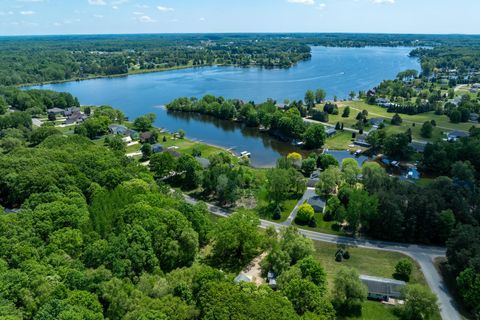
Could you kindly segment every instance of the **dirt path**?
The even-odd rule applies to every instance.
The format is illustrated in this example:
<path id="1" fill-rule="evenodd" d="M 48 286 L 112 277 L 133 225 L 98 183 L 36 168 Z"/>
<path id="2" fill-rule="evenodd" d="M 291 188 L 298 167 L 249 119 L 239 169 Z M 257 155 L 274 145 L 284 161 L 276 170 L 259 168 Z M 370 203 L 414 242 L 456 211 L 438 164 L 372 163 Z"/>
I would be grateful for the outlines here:
<path id="1" fill-rule="evenodd" d="M 251 278 L 253 283 L 254 283 L 258 286 L 265 283 L 265 281 L 261 275 L 261 271 L 260 262 L 266 257 L 267 253 L 265 252 L 259 256 L 254 259 L 242 272 Z"/>

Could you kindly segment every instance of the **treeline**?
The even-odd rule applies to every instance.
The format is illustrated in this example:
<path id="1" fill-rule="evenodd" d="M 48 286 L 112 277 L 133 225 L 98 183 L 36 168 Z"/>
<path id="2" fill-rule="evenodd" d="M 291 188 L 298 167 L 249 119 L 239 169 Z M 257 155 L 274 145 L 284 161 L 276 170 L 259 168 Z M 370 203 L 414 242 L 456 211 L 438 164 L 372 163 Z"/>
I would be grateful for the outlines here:
<path id="1" fill-rule="evenodd" d="M 256 104 L 253 102 L 245 102 L 238 100 L 227 100 L 222 97 L 218 97 L 207 95 L 200 99 L 192 98 L 178 98 L 165 106 L 169 111 L 192 112 L 209 115 L 225 120 L 238 121 L 249 127 L 257 127 L 267 131 L 272 135 L 285 141 L 300 140 L 304 140 L 306 147 L 311 149 L 320 148 L 323 144 L 326 138 L 324 127 L 320 125 L 307 125 L 302 118 L 302 112 L 304 116 L 307 111 L 302 102 L 293 102 L 283 110 L 277 107 L 275 101 L 269 100 L 260 104 Z"/>
<path id="2" fill-rule="evenodd" d="M 156 35 L 123 35 L 119 36 L 70 36 L 7 38 L 0 46 L 0 85 L 13 85 L 68 80 L 99 76 L 106 76 L 124 74 L 137 70 L 152 70 L 166 68 L 219 64 L 243 66 L 256 65 L 264 67 L 288 67 L 300 61 L 310 59 L 310 49 L 308 45 L 276 37 L 275 38 L 260 36 L 237 37 L 233 36 L 206 36 L 186 35 L 182 36 Z"/>
<path id="3" fill-rule="evenodd" d="M 79 107 L 80 104 L 77 98 L 72 96 L 70 93 L 50 91 L 48 90 L 24 90 L 14 87 L 8 87 L 0 86 L 0 114 L 2 114 L 2 105 L 7 106 L 20 111 L 25 111 L 33 115 L 38 114 L 45 113 L 47 109 L 54 108 L 66 109 L 70 107 Z"/>

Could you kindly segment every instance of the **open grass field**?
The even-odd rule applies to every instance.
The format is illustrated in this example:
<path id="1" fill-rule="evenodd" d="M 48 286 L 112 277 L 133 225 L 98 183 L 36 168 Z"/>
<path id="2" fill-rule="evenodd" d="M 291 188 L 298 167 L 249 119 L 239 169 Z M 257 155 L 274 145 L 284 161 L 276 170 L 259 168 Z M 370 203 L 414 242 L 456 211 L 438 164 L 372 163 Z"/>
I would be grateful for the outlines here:
<path id="1" fill-rule="evenodd" d="M 298 225 L 298 224 L 294 222 L 294 226 L 295 225 L 299 228 L 317 232 L 335 235 L 339 235 L 346 236 L 346 234 L 340 230 L 340 228 L 336 222 L 334 221 L 327 221 L 329 222 L 323 220 L 324 214 L 322 213 L 315 213 L 315 218 L 317 226 L 315 228 L 303 225 Z"/>
<path id="2" fill-rule="evenodd" d="M 387 126 L 387 132 L 394 133 L 405 132 L 408 128 L 412 128 L 413 138 L 416 140 L 434 141 L 445 137 L 445 133 L 455 130 L 467 131 L 473 126 L 480 127 L 480 124 L 468 123 L 459 123 L 457 124 L 451 123 L 446 115 L 435 115 L 434 111 L 415 115 L 400 115 L 404 122 L 399 126 L 394 126 L 390 125 L 390 121 L 395 113 L 388 113 L 386 108 L 374 105 L 370 105 L 362 101 L 341 101 L 336 103 L 339 108 L 339 115 L 329 115 L 329 123 L 334 125 L 338 122 L 343 123 L 346 128 L 352 128 L 357 122 L 356 117 L 359 112 L 366 110 L 369 112 L 368 118 L 384 118 Z M 428 139 L 421 137 L 420 130 L 423 123 L 434 119 L 437 125 L 434 129 L 432 138 Z M 347 138 L 346 134 L 344 137 L 327 139 L 327 147 L 331 144 L 333 149 L 342 145 L 341 140 Z M 346 106 L 350 107 L 351 111 L 348 118 L 342 118 L 343 111 Z M 324 105 L 316 105 L 321 111 Z M 364 130 L 368 131 L 372 128 L 368 127 Z"/>
<path id="3" fill-rule="evenodd" d="M 327 139 L 325 143 L 325 147 L 331 150 L 354 150 L 358 149 L 358 147 L 354 147 L 352 148 L 348 146 L 352 144 L 352 134 L 351 132 L 343 131 L 344 132 L 339 132 L 337 133 L 333 136 Z"/>

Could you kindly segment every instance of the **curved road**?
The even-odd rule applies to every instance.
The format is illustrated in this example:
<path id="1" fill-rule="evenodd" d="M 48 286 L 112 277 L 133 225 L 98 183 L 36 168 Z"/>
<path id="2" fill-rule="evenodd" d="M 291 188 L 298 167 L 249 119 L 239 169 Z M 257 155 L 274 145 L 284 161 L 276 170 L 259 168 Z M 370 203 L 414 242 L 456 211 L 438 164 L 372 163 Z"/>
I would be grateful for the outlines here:
<path id="1" fill-rule="evenodd" d="M 434 263 L 434 259 L 438 257 L 444 257 L 446 253 L 446 249 L 442 247 L 408 244 L 374 240 L 338 236 L 299 229 L 302 234 L 311 239 L 317 241 L 353 246 L 386 251 L 399 252 L 409 256 L 419 264 L 427 282 L 432 291 L 437 295 L 440 306 L 441 316 L 443 320 L 461 320 L 462 318 L 456 307 L 455 303 L 448 290 L 442 278 L 435 267 Z M 229 217 L 231 212 L 222 208 L 206 203 L 209 210 L 212 214 L 224 217 Z M 273 225 L 277 230 L 287 225 L 281 224 L 265 220 L 260 220 L 262 229 Z M 191 204 L 195 204 L 199 202 L 190 196 L 184 195 L 185 201 Z"/>

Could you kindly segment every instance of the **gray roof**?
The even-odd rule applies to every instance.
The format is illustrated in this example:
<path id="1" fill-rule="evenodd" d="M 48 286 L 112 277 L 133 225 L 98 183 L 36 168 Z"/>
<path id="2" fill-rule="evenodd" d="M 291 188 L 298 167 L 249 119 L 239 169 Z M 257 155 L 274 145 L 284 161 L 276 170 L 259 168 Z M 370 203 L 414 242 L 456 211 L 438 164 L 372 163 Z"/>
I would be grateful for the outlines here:
<path id="1" fill-rule="evenodd" d="M 469 136 L 469 133 L 460 131 L 451 131 L 453 132 L 449 132 L 447 135 L 449 139 L 453 139 L 467 137 Z"/>
<path id="2" fill-rule="evenodd" d="M 164 149 L 164 147 L 160 144 L 155 144 L 150 147 L 152 147 L 152 151 L 155 153 L 159 153 L 163 151 Z"/>
<path id="3" fill-rule="evenodd" d="M 335 129 L 331 127 L 327 127 L 325 130 L 326 134 L 328 135 L 332 135 L 336 133 L 336 129 Z"/>
<path id="4" fill-rule="evenodd" d="M 407 284 L 403 281 L 401 281 L 392 279 L 376 277 L 364 275 L 360 275 L 360 280 L 367 286 L 369 294 L 375 294 L 387 296 L 399 296 L 402 288 Z"/>
<path id="5" fill-rule="evenodd" d="M 109 130 L 114 134 L 129 134 L 130 132 L 130 130 L 125 126 L 118 124 L 113 124 L 109 126 Z"/>
<path id="6" fill-rule="evenodd" d="M 325 209 L 325 201 L 319 196 L 313 196 L 307 200 L 307 203 L 311 205 L 312 207 L 318 211 L 319 210 L 323 210 L 324 207 Z"/>
<path id="7" fill-rule="evenodd" d="M 200 157 L 196 157 L 195 159 L 200 163 L 203 168 L 208 168 L 210 164 L 210 161 L 208 159 Z"/>
<path id="8" fill-rule="evenodd" d="M 64 113 L 65 110 L 55 107 L 55 108 L 48 109 L 47 112 L 48 113 Z"/>
<path id="9" fill-rule="evenodd" d="M 245 274 L 243 273 L 241 273 L 235 277 L 234 282 L 238 284 L 238 283 L 242 282 L 246 282 L 248 283 L 252 282 L 252 279 Z"/>

